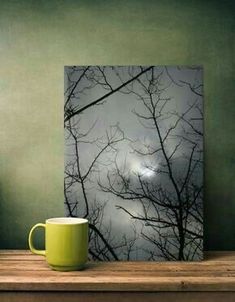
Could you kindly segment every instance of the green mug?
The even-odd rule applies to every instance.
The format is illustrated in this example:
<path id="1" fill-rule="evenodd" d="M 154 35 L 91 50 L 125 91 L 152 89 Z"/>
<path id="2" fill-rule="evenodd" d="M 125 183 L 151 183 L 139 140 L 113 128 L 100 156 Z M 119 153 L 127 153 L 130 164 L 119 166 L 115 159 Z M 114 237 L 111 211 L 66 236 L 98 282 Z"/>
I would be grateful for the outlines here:
<path id="1" fill-rule="evenodd" d="M 28 241 L 31 252 L 40 255 L 46 256 L 46 260 L 50 267 L 55 270 L 63 271 L 67 271 L 78 270 L 83 268 L 87 260 L 88 256 L 88 220 L 82 218 L 63 217 L 59 218 L 53 218 L 47 219 L 45 224 L 39 223 L 32 227 L 29 234 Z M 45 228 L 45 250 L 38 250 L 34 247 L 33 242 L 33 236 L 34 230 L 39 227 Z"/>

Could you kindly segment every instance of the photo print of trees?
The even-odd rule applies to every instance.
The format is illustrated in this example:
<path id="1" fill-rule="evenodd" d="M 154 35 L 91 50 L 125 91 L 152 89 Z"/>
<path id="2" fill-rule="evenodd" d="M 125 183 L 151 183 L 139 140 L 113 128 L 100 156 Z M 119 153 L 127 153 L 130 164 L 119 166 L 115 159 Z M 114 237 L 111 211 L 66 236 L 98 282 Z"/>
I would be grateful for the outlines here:
<path id="1" fill-rule="evenodd" d="M 65 153 L 64 197 L 66 216 L 87 218 L 89 222 L 89 259 L 98 261 L 131 260 L 169 261 L 186 260 L 190 261 L 202 259 L 203 253 L 203 90 L 202 67 L 198 66 L 66 66 L 64 78 L 65 82 L 64 103 Z"/>

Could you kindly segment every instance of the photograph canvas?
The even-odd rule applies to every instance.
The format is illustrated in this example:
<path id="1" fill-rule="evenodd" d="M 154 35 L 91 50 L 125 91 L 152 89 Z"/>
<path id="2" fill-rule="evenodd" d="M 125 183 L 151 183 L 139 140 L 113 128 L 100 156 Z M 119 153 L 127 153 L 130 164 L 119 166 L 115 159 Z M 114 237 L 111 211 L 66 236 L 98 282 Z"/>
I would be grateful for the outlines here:
<path id="1" fill-rule="evenodd" d="M 203 256 L 203 70 L 201 66 L 64 66 L 64 128 L 65 150 L 64 192 L 65 216 L 86 218 L 89 222 L 89 259 L 97 261 L 188 261 L 201 260 Z"/>

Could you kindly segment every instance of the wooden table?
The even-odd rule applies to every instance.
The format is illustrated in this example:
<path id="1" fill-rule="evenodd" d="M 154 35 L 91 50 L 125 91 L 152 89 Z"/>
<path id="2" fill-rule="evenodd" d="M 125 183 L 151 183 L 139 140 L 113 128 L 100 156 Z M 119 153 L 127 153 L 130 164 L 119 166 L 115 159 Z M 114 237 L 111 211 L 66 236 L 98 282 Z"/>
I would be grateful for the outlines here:
<path id="1" fill-rule="evenodd" d="M 49 301 L 56 302 L 70 301 L 82 302 L 128 302 L 154 302 L 192 302 L 196 301 L 205 302 L 235 302 L 235 252 L 205 252 L 205 261 L 192 263 L 182 262 L 97 262 L 88 263 L 86 269 L 82 271 L 70 272 L 57 272 L 49 269 L 43 257 L 34 255 L 28 251 L 14 250 L 2 250 L 0 253 L 0 302 L 13 302 L 17 301 L 22 302 L 36 301 L 45 302 Z"/>

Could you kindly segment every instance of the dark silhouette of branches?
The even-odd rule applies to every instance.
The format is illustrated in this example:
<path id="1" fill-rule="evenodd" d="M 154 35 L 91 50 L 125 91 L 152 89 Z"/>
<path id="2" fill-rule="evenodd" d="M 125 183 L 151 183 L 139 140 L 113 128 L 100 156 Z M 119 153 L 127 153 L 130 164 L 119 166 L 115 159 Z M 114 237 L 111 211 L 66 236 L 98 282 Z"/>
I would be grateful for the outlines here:
<path id="1" fill-rule="evenodd" d="M 81 167 L 81 157 L 80 146 L 84 139 L 84 138 L 88 139 L 87 136 L 91 129 L 90 129 L 84 134 L 78 133 L 78 125 L 72 126 L 70 121 L 66 128 L 70 136 L 70 140 L 73 141 L 75 153 L 73 159 L 73 163 L 69 162 L 65 168 L 65 202 L 70 216 L 75 216 L 74 211 L 78 204 L 77 200 L 73 206 L 68 200 L 68 189 L 75 184 L 79 187 L 83 197 L 85 212 L 81 216 L 89 219 L 90 223 L 89 222 L 90 229 L 93 235 L 92 239 L 96 244 L 96 249 L 93 248 L 92 255 L 99 260 L 105 255 L 106 260 L 118 260 L 118 257 L 113 247 L 109 244 L 109 240 L 107 238 L 107 230 L 104 235 L 101 231 L 102 227 L 97 227 L 98 220 L 102 214 L 103 208 L 96 208 L 96 210 L 91 211 L 88 193 L 87 184 L 89 182 L 96 172 L 95 168 L 98 164 L 98 160 L 106 153 L 111 153 L 116 144 L 124 139 L 122 131 L 118 126 L 113 126 L 110 132 L 106 132 L 106 138 L 101 138 L 98 142 L 92 141 L 88 142 L 94 145 L 94 142 L 99 150 L 86 169 Z M 97 248 L 101 249 L 102 246 L 103 251 L 97 254 Z"/>
<path id="2" fill-rule="evenodd" d="M 78 109 L 71 112 L 65 112 L 66 116 L 65 117 L 65 122 L 69 121 L 73 116 L 80 114 L 84 111 L 88 109 L 88 108 L 97 104 L 106 99 L 110 96 L 118 91 L 122 90 L 121 89 L 129 84 L 140 77 L 140 76 L 148 71 L 154 67 L 152 66 L 151 66 L 147 68 L 141 71 L 141 72 L 134 76 L 124 83 L 123 83 L 119 86 L 113 89 L 112 89 L 110 85 L 111 91 L 101 97 Z M 109 84 L 108 85 L 109 87 Z"/>
<path id="3" fill-rule="evenodd" d="M 65 170 L 65 183 L 64 187 L 65 203 L 69 216 L 77 216 L 89 219 L 90 230 L 89 239 L 90 243 L 89 252 L 91 259 L 109 261 L 123 259 L 130 260 L 139 252 L 150 260 L 162 259 L 171 260 L 191 260 L 200 258 L 202 249 L 202 233 L 203 211 L 202 205 L 203 191 L 201 174 L 203 161 L 202 154 L 202 139 L 203 133 L 201 126 L 203 115 L 201 103 L 201 93 L 202 85 L 199 80 L 194 82 L 176 77 L 176 73 L 171 71 L 169 67 L 130 67 L 125 69 L 125 76 L 121 68 L 98 66 L 79 67 L 73 66 L 66 70 L 67 86 L 65 93 L 65 129 L 68 152 Z M 101 109 L 105 108 L 106 102 L 116 93 L 123 94 L 127 102 L 130 95 L 139 104 L 129 113 L 135 116 L 141 128 L 151 135 L 151 140 L 134 140 L 130 137 L 126 137 L 118 120 L 104 129 L 94 132 L 96 128 L 96 122 L 90 122 L 90 126 L 84 131 L 84 121 L 91 107 L 99 105 Z M 109 202 L 97 199 L 95 192 L 98 188 L 102 193 L 102 199 L 106 196 L 111 196 L 116 205 L 115 210 L 128 218 L 132 223 L 132 239 L 130 233 L 117 236 L 111 222 L 107 221 L 106 210 Z M 139 170 L 132 170 L 117 157 L 123 144 L 132 149 L 128 156 L 135 155 L 143 167 Z M 167 91 L 175 87 L 189 91 L 189 98 L 184 108 L 179 110 L 175 103 L 174 99 Z M 96 100 L 90 101 L 90 91 L 98 92 Z M 146 245 L 137 244 L 139 235 Z M 201 70 L 196 67 L 191 69 L 195 74 Z M 84 96 L 86 103 L 82 101 Z M 179 74 L 182 69 L 178 68 Z"/>
<path id="4" fill-rule="evenodd" d="M 161 159 L 158 164 L 158 169 L 151 166 L 145 167 L 154 173 L 155 181 L 147 179 L 144 174 L 139 173 L 131 174 L 121 170 L 118 165 L 117 160 L 114 164 L 116 168 L 107 174 L 107 184 L 99 183 L 102 190 L 107 193 L 112 194 L 121 199 L 133 203 L 137 203 L 141 205 L 142 211 L 138 213 L 128 210 L 128 203 L 124 206 L 117 205 L 116 208 L 124 212 L 132 219 L 143 223 L 142 237 L 155 246 L 156 250 L 151 252 L 150 258 L 153 259 L 160 257 L 170 260 L 191 260 L 200 255 L 202 250 L 202 182 L 197 183 L 196 176 L 201 167 L 202 162 L 201 155 L 201 146 L 197 138 L 202 136 L 202 132 L 194 122 L 203 118 L 199 115 L 194 116 L 199 105 L 197 101 L 191 104 L 188 104 L 188 108 L 182 113 L 169 111 L 166 107 L 170 108 L 171 98 L 163 98 L 166 88 L 158 89 L 159 85 L 159 74 L 155 74 L 153 69 L 146 74 L 145 80 L 141 79 L 137 80 L 140 86 L 138 92 L 132 91 L 142 103 L 145 109 L 142 113 L 133 111 L 142 126 L 155 132 L 155 142 L 156 148 L 148 146 L 144 144 L 139 144 L 138 148 L 132 147 L 134 152 L 141 156 L 157 156 Z M 161 126 L 161 122 L 169 116 L 171 116 L 171 123 L 169 123 L 167 129 Z M 180 158 L 177 154 L 178 149 L 186 149 L 190 151 L 188 156 L 182 154 Z M 177 172 L 177 161 L 183 164 L 185 172 Z M 156 181 L 159 174 L 163 179 L 166 185 Z M 178 139 L 173 148 L 169 147 L 176 138 Z M 193 129 L 193 133 L 188 131 Z M 190 135 L 190 139 L 186 138 Z"/>
<path id="5" fill-rule="evenodd" d="M 66 109 L 68 103 L 71 99 L 74 94 L 74 92 L 77 86 L 84 76 L 86 72 L 89 68 L 89 66 L 87 67 L 83 70 L 81 74 L 77 80 L 74 84 L 70 92 L 69 93 L 65 102 L 64 109 Z"/>
<path id="6" fill-rule="evenodd" d="M 202 93 L 198 91 L 204 86 L 201 84 L 200 84 L 196 86 L 191 84 L 191 83 L 181 80 L 181 82 L 185 84 L 189 87 L 192 92 L 199 96 L 202 96 Z"/>
<path id="7" fill-rule="evenodd" d="M 87 107 L 86 106 L 80 111 L 76 111 L 82 95 L 88 90 L 92 89 L 97 86 L 102 87 L 103 90 L 117 91 L 140 76 L 144 71 L 130 79 L 114 90 L 106 77 L 105 67 L 85 67 L 79 68 L 75 67 L 71 67 L 67 72 L 68 87 L 65 92 L 65 113 L 69 114 L 76 112 L 72 120 L 70 117 L 65 124 L 66 143 L 71 153 L 68 157 L 65 168 L 65 178 L 64 189 L 65 203 L 67 210 L 69 216 L 76 216 L 88 218 L 90 227 L 89 242 L 90 240 L 89 251 L 92 259 L 97 260 L 119 260 L 120 252 L 128 259 L 134 250 L 134 244 L 137 237 L 135 231 L 132 239 L 124 237 L 117 239 L 112 235 L 111 226 L 108 227 L 103 221 L 103 217 L 105 210 L 105 206 L 96 201 L 94 196 L 90 196 L 90 191 L 97 178 L 102 167 L 109 165 L 109 157 L 117 152 L 116 145 L 124 139 L 124 134 L 118 124 L 112 125 L 101 134 L 100 137 L 93 137 L 92 133 L 95 129 L 96 121 L 85 131 L 81 131 L 81 124 L 84 117 L 80 115 L 85 112 L 87 108 L 98 103 L 104 104 L 100 97 L 98 102 L 92 103 Z M 93 153 L 89 162 L 84 165 L 83 155 L 84 145 L 89 145 L 93 146 Z M 103 100 L 108 96 L 105 92 Z M 75 191 L 79 192 L 78 196 Z"/>
<path id="8" fill-rule="evenodd" d="M 193 93 L 197 95 L 198 96 L 202 97 L 203 96 L 202 92 L 203 84 L 201 83 L 199 84 L 191 83 L 188 81 L 184 81 L 186 80 L 179 79 L 179 81 L 176 81 L 174 77 L 173 77 L 169 71 L 169 69 L 166 65 L 165 69 L 168 76 L 171 81 L 176 85 L 182 87 L 183 85 L 187 85 Z M 189 67 L 187 68 L 193 70 L 197 71 L 201 71 L 202 68 L 200 66 L 197 66 L 193 67 Z"/>

